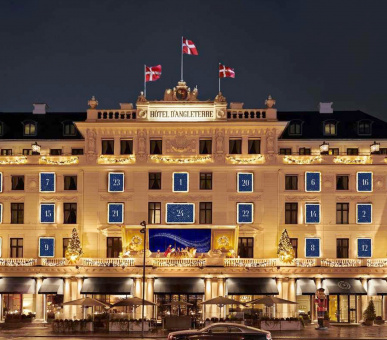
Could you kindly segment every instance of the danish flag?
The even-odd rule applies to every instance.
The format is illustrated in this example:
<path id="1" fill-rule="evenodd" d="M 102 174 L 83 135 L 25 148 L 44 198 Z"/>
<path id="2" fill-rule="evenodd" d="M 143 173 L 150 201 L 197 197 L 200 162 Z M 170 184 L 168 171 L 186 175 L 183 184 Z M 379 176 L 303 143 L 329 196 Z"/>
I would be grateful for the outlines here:
<path id="1" fill-rule="evenodd" d="M 162 66 L 160 65 L 156 65 L 158 66 L 150 66 L 152 67 L 145 66 L 145 76 L 146 82 L 151 81 L 155 81 L 161 77 L 162 71 Z"/>
<path id="2" fill-rule="evenodd" d="M 235 78 L 235 72 L 233 68 L 225 66 L 226 65 L 219 64 L 219 78 L 224 78 L 226 77 Z"/>
<path id="3" fill-rule="evenodd" d="M 187 39 L 183 37 L 182 40 L 182 50 L 183 54 L 196 55 L 198 55 L 198 53 L 197 49 L 195 45 L 192 41 Z"/>

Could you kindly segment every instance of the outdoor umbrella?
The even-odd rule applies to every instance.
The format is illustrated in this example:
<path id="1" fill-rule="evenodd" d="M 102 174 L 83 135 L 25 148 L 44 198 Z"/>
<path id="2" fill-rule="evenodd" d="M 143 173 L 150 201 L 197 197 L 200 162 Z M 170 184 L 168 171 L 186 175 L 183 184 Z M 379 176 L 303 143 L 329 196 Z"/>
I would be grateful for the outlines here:
<path id="1" fill-rule="evenodd" d="M 144 305 L 153 306 L 156 304 L 147 300 L 142 300 L 144 299 L 136 297 L 132 297 L 130 298 L 123 299 L 113 305 L 111 308 L 122 306 L 132 306 L 135 308 L 142 305 L 144 301 Z M 135 317 L 135 313 L 133 310 L 133 317 Z"/>
<path id="2" fill-rule="evenodd" d="M 180 317 L 180 307 L 183 306 L 191 306 L 194 304 L 182 301 L 172 301 L 172 302 L 164 304 L 166 306 L 178 306 L 178 314 Z"/>
<path id="3" fill-rule="evenodd" d="M 84 309 L 84 315 L 85 313 L 85 308 L 90 307 L 94 308 L 96 306 L 100 306 L 106 308 L 110 307 L 109 305 L 98 300 L 93 298 L 91 298 L 85 297 L 87 298 L 83 298 L 75 300 L 70 301 L 63 303 L 63 306 L 68 305 L 78 305 L 83 307 Z"/>
<path id="4" fill-rule="evenodd" d="M 204 305 L 217 305 L 220 309 L 220 318 L 221 316 L 221 308 L 226 305 L 242 305 L 244 304 L 238 301 L 221 296 L 220 296 L 203 302 L 201 303 Z"/>
<path id="5" fill-rule="evenodd" d="M 265 297 L 247 302 L 247 304 L 262 304 L 266 306 L 266 308 L 269 307 L 271 307 L 277 304 L 297 304 L 297 302 L 292 301 L 279 298 L 271 296 L 265 296 Z M 267 310 L 266 313 L 267 315 Z"/>

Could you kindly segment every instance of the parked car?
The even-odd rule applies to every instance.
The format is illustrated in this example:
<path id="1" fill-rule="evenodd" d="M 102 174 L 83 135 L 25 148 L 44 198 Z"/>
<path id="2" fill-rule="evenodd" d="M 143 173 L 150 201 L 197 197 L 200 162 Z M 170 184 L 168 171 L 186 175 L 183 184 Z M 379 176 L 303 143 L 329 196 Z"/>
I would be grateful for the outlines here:
<path id="1" fill-rule="evenodd" d="M 270 332 L 247 326 L 237 324 L 233 323 L 215 323 L 210 325 L 199 330 L 189 330 L 173 332 L 168 335 L 168 340 L 272 340 Z"/>

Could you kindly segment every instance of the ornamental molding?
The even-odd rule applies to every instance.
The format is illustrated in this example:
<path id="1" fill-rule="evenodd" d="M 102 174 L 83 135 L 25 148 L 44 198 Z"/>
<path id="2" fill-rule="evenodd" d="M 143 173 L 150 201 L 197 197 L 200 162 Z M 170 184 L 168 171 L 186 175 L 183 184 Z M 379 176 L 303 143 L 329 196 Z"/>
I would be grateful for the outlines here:
<path id="1" fill-rule="evenodd" d="M 37 192 L 39 187 L 39 176 L 37 175 L 27 175 L 26 178 L 26 191 L 29 192 Z"/>
<path id="2" fill-rule="evenodd" d="M 320 201 L 320 197 L 316 196 L 305 196 L 307 195 L 301 196 L 302 195 L 298 196 L 285 196 L 285 200 L 290 201 Z"/>
<path id="3" fill-rule="evenodd" d="M 108 194 L 100 194 L 100 201 L 112 201 L 116 200 L 125 201 L 132 201 L 133 196 L 122 193 L 110 193 Z"/>
<path id="4" fill-rule="evenodd" d="M 251 195 L 245 194 L 243 195 L 233 195 L 229 196 L 229 201 L 241 201 L 239 202 L 246 201 L 258 201 L 262 200 L 262 195 Z"/>
<path id="5" fill-rule="evenodd" d="M 5 196 L 1 195 L 0 198 L 0 200 L 1 202 L 6 201 L 24 201 L 25 196 L 24 195 L 22 196 Z"/>
<path id="6" fill-rule="evenodd" d="M 375 176 L 374 177 L 374 184 L 375 190 L 380 191 L 384 190 L 385 188 L 385 176 L 377 175 Z"/>
<path id="7" fill-rule="evenodd" d="M 77 201 L 78 199 L 78 197 L 76 196 L 41 196 L 40 199 L 40 201 L 46 201 L 54 202 L 65 201 Z"/>
<path id="8" fill-rule="evenodd" d="M 362 196 L 348 195 L 346 196 L 337 196 L 336 199 L 338 201 L 348 200 L 353 201 L 367 201 L 367 202 L 372 200 L 371 196 Z"/>
<path id="9" fill-rule="evenodd" d="M 183 131 L 179 130 L 173 139 L 167 139 L 166 141 L 166 145 L 167 153 L 196 153 L 196 150 L 197 138 L 187 138 L 185 131 Z"/>
<path id="10" fill-rule="evenodd" d="M 182 201 L 180 200 L 187 201 L 195 201 L 208 200 L 212 200 L 212 194 L 211 196 L 205 195 L 200 195 L 174 194 L 176 195 L 171 194 L 167 195 L 163 194 L 158 194 L 160 195 L 148 195 L 148 200 L 156 200 L 172 202 L 177 201 Z"/>

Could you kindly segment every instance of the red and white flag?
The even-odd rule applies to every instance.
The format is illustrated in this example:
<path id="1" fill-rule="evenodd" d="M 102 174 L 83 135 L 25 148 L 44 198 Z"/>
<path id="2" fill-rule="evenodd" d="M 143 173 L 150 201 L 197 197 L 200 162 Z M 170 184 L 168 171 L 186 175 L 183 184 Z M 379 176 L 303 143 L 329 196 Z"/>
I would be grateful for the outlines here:
<path id="1" fill-rule="evenodd" d="M 161 77 L 162 71 L 162 66 L 160 65 L 156 65 L 158 66 L 149 66 L 151 67 L 145 66 L 145 78 L 146 82 L 151 81 L 155 81 Z"/>
<path id="2" fill-rule="evenodd" d="M 182 50 L 183 54 L 196 55 L 198 55 L 198 53 L 197 49 L 195 45 L 192 41 L 187 39 L 183 37 L 182 40 Z"/>
<path id="3" fill-rule="evenodd" d="M 224 78 L 226 77 L 235 78 L 235 72 L 233 68 L 225 66 L 226 65 L 219 64 L 219 78 Z"/>

